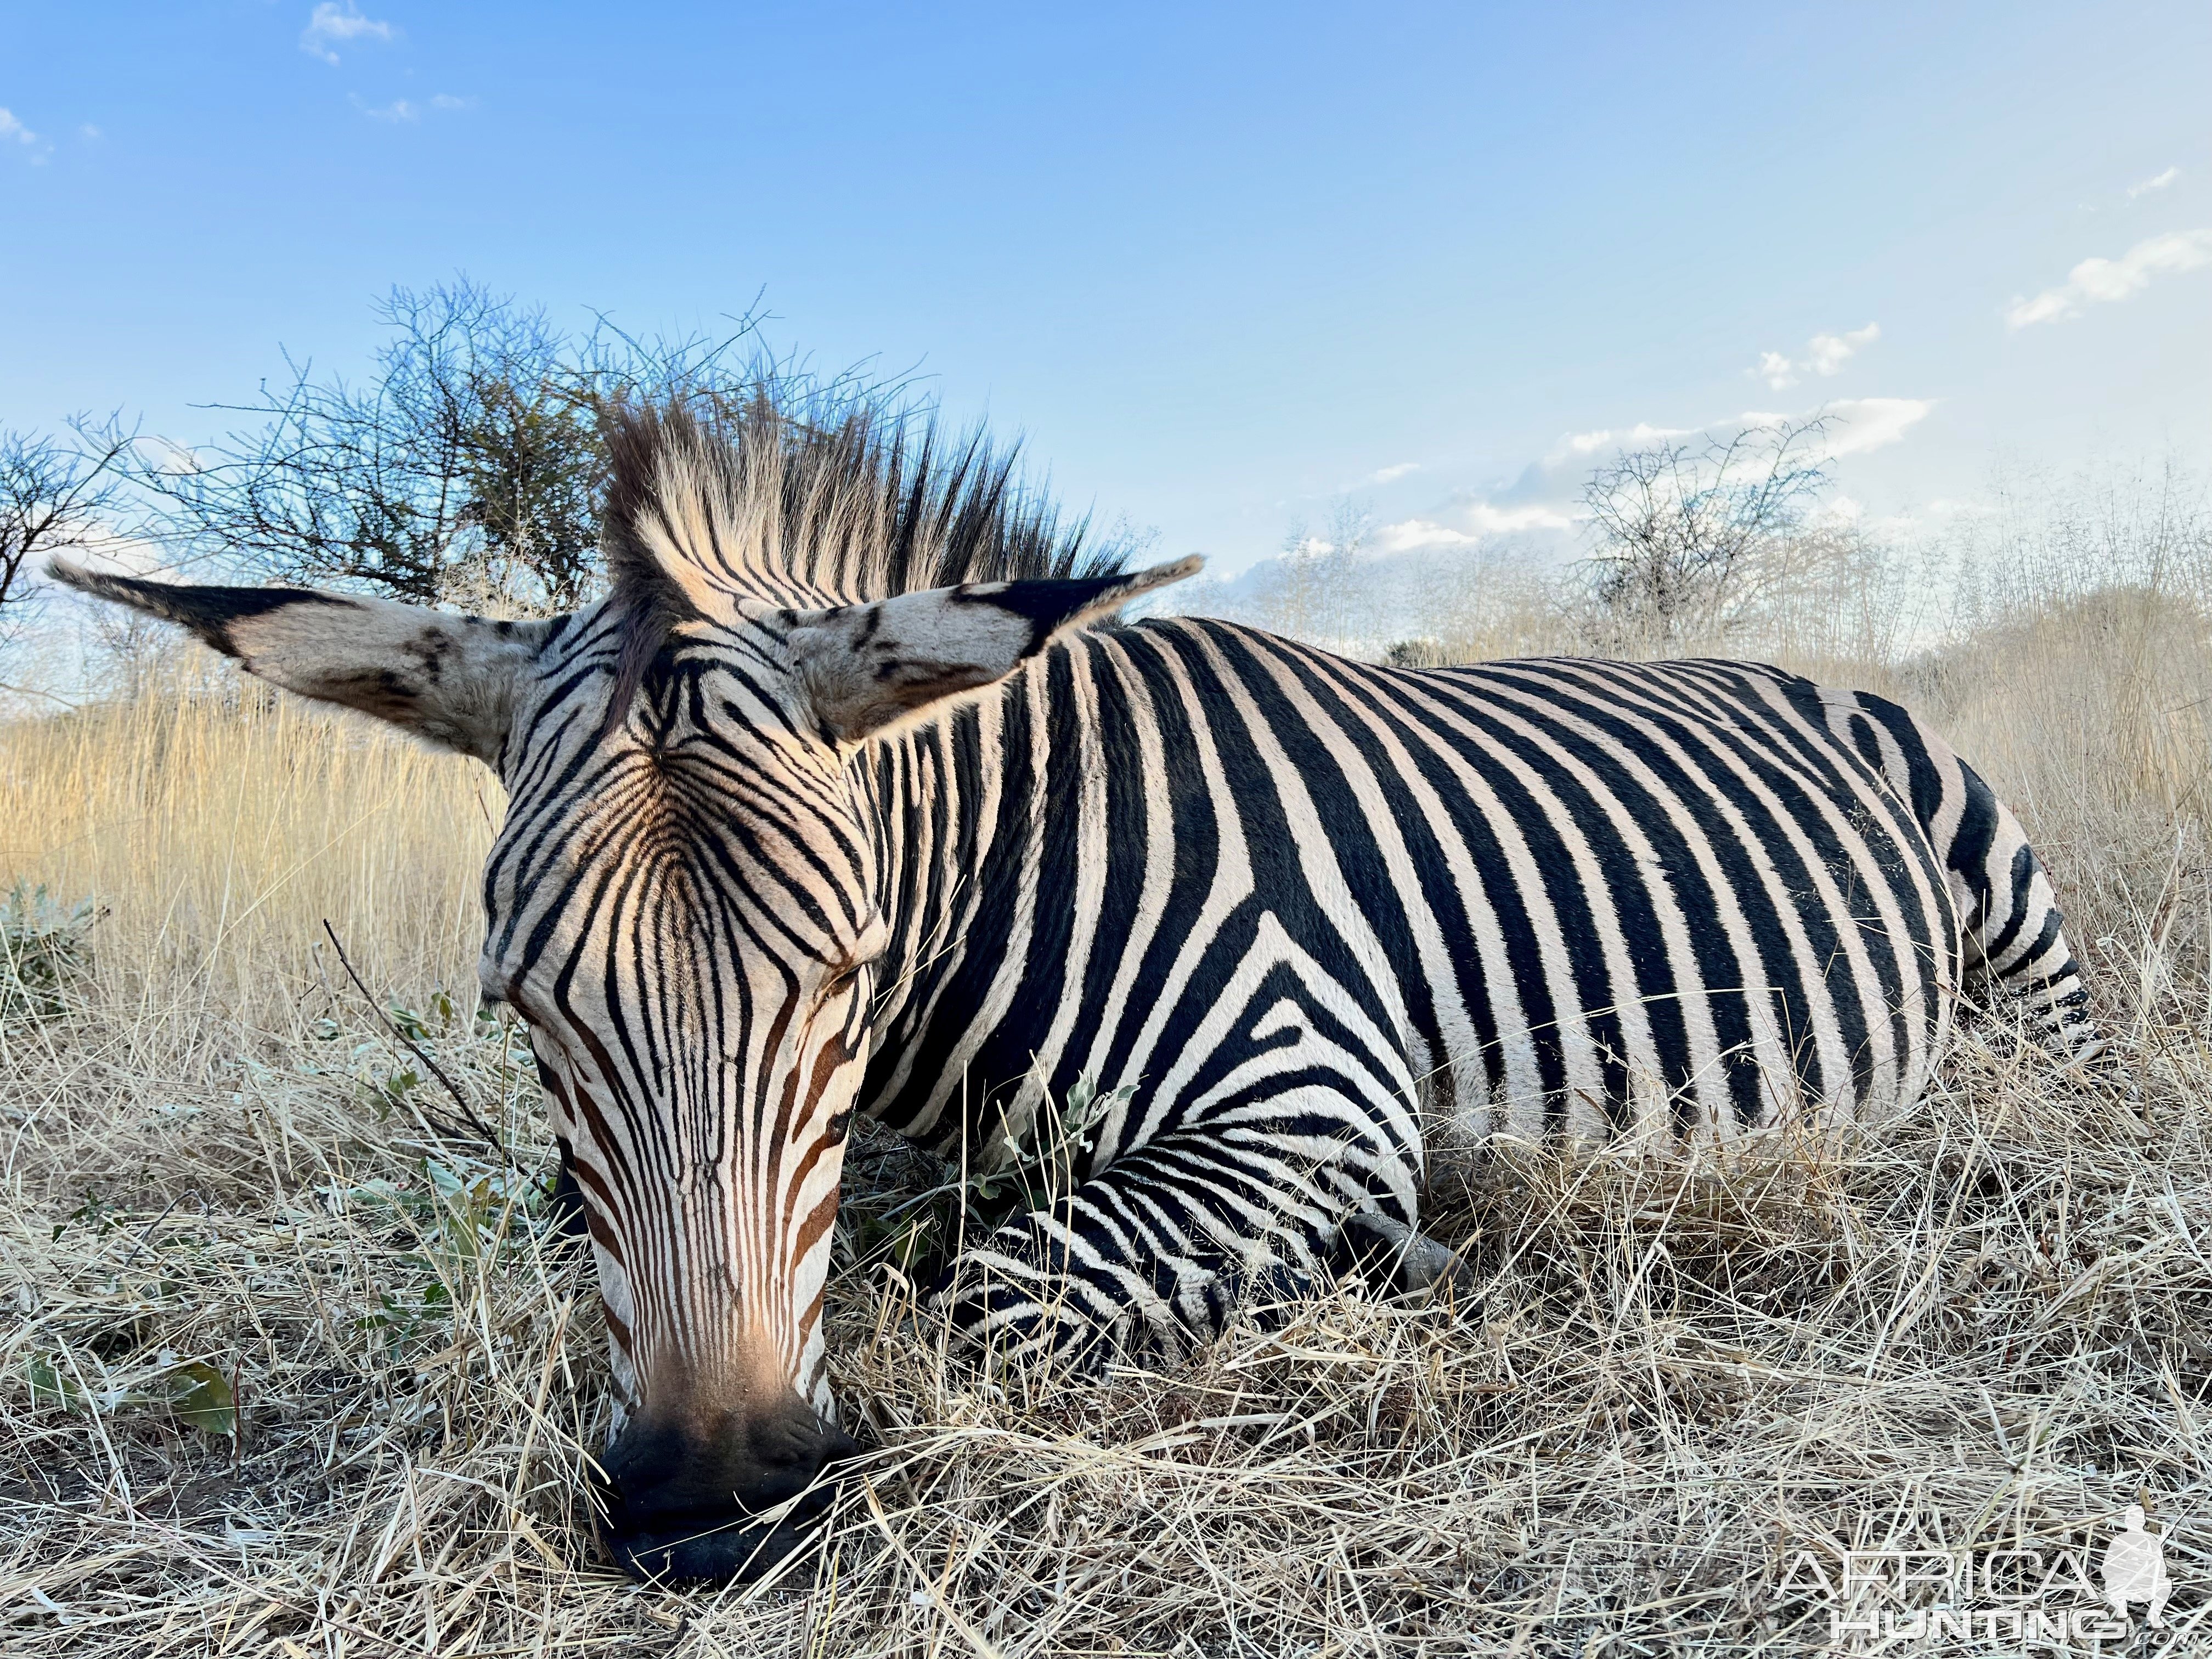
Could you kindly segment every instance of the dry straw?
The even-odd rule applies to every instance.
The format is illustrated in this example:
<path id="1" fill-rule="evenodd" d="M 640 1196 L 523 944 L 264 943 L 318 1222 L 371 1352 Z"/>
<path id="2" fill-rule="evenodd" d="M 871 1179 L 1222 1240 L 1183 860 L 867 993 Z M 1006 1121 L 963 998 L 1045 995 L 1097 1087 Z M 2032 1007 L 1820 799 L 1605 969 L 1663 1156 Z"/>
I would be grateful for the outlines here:
<path id="1" fill-rule="evenodd" d="M 518 1035 L 473 1019 L 474 872 L 499 807 L 483 773 L 209 677 L 118 705 L 14 726 L 0 741 L 0 872 L 29 884 L 7 913 L 9 1001 L 0 1017 L 0 1650 L 19 1655 L 770 1654 L 1795 1654 L 1826 1643 L 1820 1610 L 1777 1594 L 1792 1553 L 1856 1544 L 1954 1548 L 2094 1540 L 2139 1496 L 2169 1526 L 2178 1652 L 2212 1650 L 2212 1164 L 2201 704 L 2212 663 L 2193 613 L 2041 615 L 2030 674 L 1994 637 L 1918 690 L 2024 811 L 2053 859 L 2142 1093 L 2121 1102 L 2058 1077 L 1997 1020 L 1973 1024 L 1925 1108 L 1839 1146 L 1777 1143 L 1726 1164 L 1442 1152 L 1431 1221 L 1476 1267 L 1479 1305 L 1340 1288 L 1166 1371 L 984 1378 L 946 1351 L 887 1262 L 844 1254 L 830 1315 L 836 1391 L 873 1453 L 823 1545 L 763 1585 L 684 1595 L 624 1582 L 592 1543 L 585 1474 L 605 1425 L 601 1330 L 586 1268 L 549 1230 L 541 1182 L 548 1153 Z M 847 1238 L 942 1177 L 915 1154 L 866 1138 L 853 1160 Z M 526 1175 L 443 1127 L 453 1114 L 409 1044 L 424 1048 L 513 1147 Z M 322 939 L 325 918 L 407 1041 L 361 1002 Z"/>

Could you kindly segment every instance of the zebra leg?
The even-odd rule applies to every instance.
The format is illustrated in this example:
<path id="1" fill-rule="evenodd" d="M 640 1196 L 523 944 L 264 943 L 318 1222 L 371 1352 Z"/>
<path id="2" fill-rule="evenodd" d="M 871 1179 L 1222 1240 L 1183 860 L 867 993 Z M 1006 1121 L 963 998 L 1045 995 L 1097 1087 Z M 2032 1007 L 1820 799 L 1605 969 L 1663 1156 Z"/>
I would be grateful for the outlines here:
<path id="1" fill-rule="evenodd" d="M 1412 1292 L 1441 1287 L 1462 1303 L 1477 1294 L 1478 1277 L 1456 1251 L 1381 1211 L 1361 1210 L 1346 1215 L 1339 1231 L 1340 1248 L 1352 1262 L 1376 1261 L 1398 1291 Z"/>
<path id="2" fill-rule="evenodd" d="M 955 1260 L 933 1298 L 961 1331 L 998 1355 L 1042 1354 L 1094 1364 L 1118 1348 L 1171 1360 L 1219 1333 L 1240 1305 L 1265 1320 L 1270 1305 L 1310 1296 L 1346 1214 L 1360 1204 L 1409 1213 L 1396 1218 L 1410 1237 L 1411 1180 L 1387 1182 L 1403 1195 L 1365 1198 L 1368 1177 L 1346 1157 L 1285 1176 L 1281 1164 L 1255 1165 L 1224 1138 L 1187 1133 L 1164 1137 L 1126 1155 L 1055 1204 L 1012 1220 Z"/>
<path id="3" fill-rule="evenodd" d="M 2128 1082 L 2107 1038 L 2090 1012 L 2082 973 L 2069 944 L 2053 887 L 2018 819 L 1978 772 L 1906 708 L 1870 694 L 1830 694 L 1831 717 L 1839 732 L 1871 763 L 1877 765 L 1919 821 L 1945 868 L 1959 916 L 1968 990 L 1992 982 L 2024 1006 L 2035 1022 L 2037 1041 L 2061 1064 L 2123 1086 Z"/>
<path id="4" fill-rule="evenodd" d="M 587 1241 L 589 1237 L 588 1214 L 582 1190 L 574 1173 L 573 1155 L 567 1140 L 562 1140 L 560 1167 L 548 1201 L 548 1212 L 554 1222 L 556 1235 L 565 1241 Z"/>
<path id="5" fill-rule="evenodd" d="M 1970 972 L 1996 984 L 2024 1006 L 2036 1023 L 2038 1041 L 2064 1066 L 2110 1074 L 2117 1065 L 2107 1039 L 2089 1012 L 2087 990 L 2067 938 L 2051 883 L 2016 818 L 1973 769 L 1953 757 L 1963 785 L 1964 807 L 1956 830 L 1942 850 L 1960 905 L 1960 922 Z"/>

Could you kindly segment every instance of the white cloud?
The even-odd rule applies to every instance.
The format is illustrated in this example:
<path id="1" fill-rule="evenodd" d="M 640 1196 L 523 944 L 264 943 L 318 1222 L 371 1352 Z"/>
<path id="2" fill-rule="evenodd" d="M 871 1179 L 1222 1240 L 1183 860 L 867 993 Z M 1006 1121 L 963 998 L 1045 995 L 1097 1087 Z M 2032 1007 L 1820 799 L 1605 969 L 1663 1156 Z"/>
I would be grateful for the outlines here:
<path id="1" fill-rule="evenodd" d="M 1566 529 L 1573 522 L 1567 513 L 1554 506 L 1534 504 L 1501 508 L 1487 502 L 1477 501 L 1461 508 L 1462 515 L 1479 534 L 1497 534 L 1541 529 Z"/>
<path id="2" fill-rule="evenodd" d="M 1880 338 L 1880 325 L 1871 322 L 1861 328 L 1841 334 L 1824 333 L 1815 335 L 1808 343 L 1808 366 L 1818 374 L 1829 377 L 1838 372 L 1844 362 Z"/>
<path id="3" fill-rule="evenodd" d="M 1705 440 L 1723 440 L 1751 428 L 1796 426 L 1820 416 L 1828 419 L 1817 450 L 1806 450 L 1806 457 L 1822 464 L 1881 449 L 1900 441 L 1937 408 L 1936 399 L 1900 398 L 1842 398 L 1797 414 L 1752 410 L 1696 428 L 1662 428 L 1649 423 L 1565 434 L 1545 459 L 1531 466 L 1501 502 L 1474 495 L 1456 496 L 1426 517 L 1414 517 L 1383 525 L 1374 532 L 1373 549 L 1382 555 L 1473 547 L 1494 536 L 1574 530 L 1583 516 L 1571 499 L 1571 479 L 1596 457 L 1686 439 L 1700 454 Z M 1876 337 L 1871 326 L 1833 337 L 1849 354 Z M 1837 496 L 1824 510 L 1856 520 L 1865 509 L 1849 497 Z"/>
<path id="4" fill-rule="evenodd" d="M 2185 272 L 2212 264 L 2212 228 L 2164 234 L 2139 242 L 2117 260 L 2094 257 L 2074 266 L 2064 283 L 2031 298 L 2017 299 L 2005 312 L 2006 325 L 2013 329 L 2075 317 L 2089 304 L 2123 301 L 2142 290 L 2155 276 Z"/>
<path id="5" fill-rule="evenodd" d="M 422 104 L 418 104 L 403 97 L 384 106 L 370 106 L 356 95 L 350 100 L 361 112 L 374 119 L 392 123 L 407 123 L 419 120 L 426 111 L 442 112 L 472 108 L 477 101 L 472 98 L 460 98 L 439 93 Z"/>
<path id="6" fill-rule="evenodd" d="M 1905 432 L 1935 410 L 1936 400 L 1892 398 L 1838 399 L 1804 412 L 1749 410 L 1691 428 L 1662 428 L 1641 422 L 1629 428 L 1606 428 L 1565 435 L 1540 465 L 1547 473 L 1600 453 L 1650 448 L 1674 439 L 1721 439 L 1751 429 L 1794 425 L 1818 416 L 1830 416 L 1832 425 L 1821 453 L 1827 459 L 1877 449 L 1899 441 Z M 1873 336 L 1865 329 L 1838 337 L 1853 350 Z M 1527 528 L 1528 524 L 1484 526 L 1484 528 Z"/>
<path id="7" fill-rule="evenodd" d="M 105 136 L 99 126 L 90 124 L 84 124 L 80 126 L 78 130 L 81 136 L 88 141 L 99 141 Z"/>
<path id="8" fill-rule="evenodd" d="M 1480 539 L 1479 535 L 1467 533 L 1432 521 L 1416 518 L 1386 525 L 1376 531 L 1373 544 L 1381 554 L 1396 554 L 1423 547 L 1470 544 Z"/>
<path id="9" fill-rule="evenodd" d="M 30 166 L 40 166 L 46 163 L 52 153 L 53 145 L 27 126 L 7 108 L 0 106 L 0 147 L 21 146 Z"/>
<path id="10" fill-rule="evenodd" d="M 357 41 L 372 41 L 388 45 L 398 38 L 398 30 L 389 21 L 373 20 L 362 14 L 351 0 L 341 4 L 333 0 L 321 0 L 314 8 L 300 40 L 301 49 L 333 65 L 340 62 L 336 46 Z"/>
<path id="11" fill-rule="evenodd" d="M 1548 459 L 1553 462 L 1570 458 L 1585 457 L 1601 449 L 1611 447 L 1644 447 L 1669 438 L 1691 435 L 1691 428 L 1662 428 L 1640 422 L 1632 428 L 1623 429 L 1605 428 L 1565 435 Z"/>
<path id="12" fill-rule="evenodd" d="M 1536 530 L 1571 528 L 1572 521 L 1565 511 L 1554 506 L 1535 505 L 1502 508 L 1480 500 L 1455 508 L 1466 528 L 1455 527 L 1429 520 L 1413 518 L 1382 526 L 1375 534 L 1375 545 L 1381 553 L 1394 554 L 1425 547 L 1474 545 L 1488 536 Z"/>
<path id="13" fill-rule="evenodd" d="M 2149 193 L 2163 190 L 2173 184 L 2180 177 L 2181 172 L 2178 166 L 2170 166 L 2160 173 L 2129 187 L 2125 194 L 2130 201 Z"/>
<path id="14" fill-rule="evenodd" d="M 1825 457 L 1831 459 L 1869 452 L 1901 441 L 1907 430 L 1926 417 L 1936 406 L 1934 399 L 1870 398 L 1841 400 L 1827 405 L 1824 412 L 1836 419 L 1825 446 Z"/>
<path id="15" fill-rule="evenodd" d="M 1765 380 L 1771 389 L 1780 390 L 1796 384 L 1798 377 L 1796 372 L 1796 366 L 1786 355 L 1769 350 L 1762 352 L 1759 363 L 1753 372 Z"/>
<path id="16" fill-rule="evenodd" d="M 1804 373 L 1832 377 L 1848 360 L 1880 338 L 1880 325 L 1871 322 L 1859 329 L 1839 333 L 1824 331 L 1809 338 L 1805 358 L 1792 361 L 1787 355 L 1770 350 L 1761 352 L 1759 362 L 1749 373 L 1765 380 L 1771 390 L 1782 390 L 1796 384 Z"/>
<path id="17" fill-rule="evenodd" d="M 1368 475 L 1364 482 L 1370 484 L 1388 484 L 1420 470 L 1420 463 L 1405 462 L 1382 467 Z"/>

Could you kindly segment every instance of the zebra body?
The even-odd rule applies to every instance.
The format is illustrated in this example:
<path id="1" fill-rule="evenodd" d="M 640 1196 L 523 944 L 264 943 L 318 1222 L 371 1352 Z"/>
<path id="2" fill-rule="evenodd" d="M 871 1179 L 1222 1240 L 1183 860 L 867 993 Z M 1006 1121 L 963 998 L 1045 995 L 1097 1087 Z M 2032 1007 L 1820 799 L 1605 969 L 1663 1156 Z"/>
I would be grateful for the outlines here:
<path id="1" fill-rule="evenodd" d="M 1677 1145 L 1736 1137 L 1808 1109 L 1845 1121 L 1909 1105 L 1925 1085 L 1960 998 L 1986 969 L 2045 1009 L 2051 1040 L 2069 1054 L 2096 1042 L 2049 887 L 2011 816 L 1974 772 L 1898 705 L 1753 664 L 1540 660 L 1429 672 L 1378 669 L 1227 623 L 1182 618 L 1068 638 L 988 698 L 855 758 L 892 918 L 860 1109 L 901 1132 L 967 1156 L 1088 1079 L 1116 1091 L 1066 1206 L 1015 1223 L 976 1254 L 1003 1282 L 969 1310 L 979 1322 L 1048 1341 L 1103 1327 L 1170 1345 L 1218 1319 L 1223 1285 L 1280 1263 L 1309 1272 L 1348 1212 L 1416 1226 L 1425 1121 L 1439 1104 L 1469 1135 Z"/>
<path id="2" fill-rule="evenodd" d="M 605 1460 L 616 1555 L 637 1571 L 726 1577 L 787 1553 L 822 1502 L 821 1474 L 854 1449 L 835 1427 L 822 1321 L 845 1141 L 855 1111 L 969 1158 L 1084 1085 L 1108 1102 L 1060 1198 L 975 1243 L 946 1282 L 951 1316 L 999 1347 L 1065 1350 L 1131 1339 L 1170 1350 L 1212 1333 L 1254 1284 L 1296 1287 L 1353 1224 L 1412 1239 L 1434 1108 L 1475 1134 L 1679 1146 L 1759 1132 L 1801 1110 L 1846 1121 L 1909 1105 L 1927 1084 L 1960 1000 L 1987 977 L 2026 997 L 2063 1056 L 2100 1051 L 2050 889 L 2017 823 L 1978 776 L 1901 708 L 1753 664 L 1541 660 L 1423 672 L 1370 667 L 1233 625 L 1185 618 L 1084 629 L 1197 562 L 1130 572 L 1091 560 L 975 446 L 947 463 L 866 417 L 801 422 L 763 405 L 717 437 L 678 410 L 618 421 L 607 536 L 613 594 L 572 617 L 514 624 L 307 591 L 180 586 L 56 567 L 61 580 L 179 623 L 278 685 L 366 712 L 496 768 L 510 805 L 484 872 L 483 986 L 529 1019 L 552 1121 L 590 1223 L 623 1413 Z"/>

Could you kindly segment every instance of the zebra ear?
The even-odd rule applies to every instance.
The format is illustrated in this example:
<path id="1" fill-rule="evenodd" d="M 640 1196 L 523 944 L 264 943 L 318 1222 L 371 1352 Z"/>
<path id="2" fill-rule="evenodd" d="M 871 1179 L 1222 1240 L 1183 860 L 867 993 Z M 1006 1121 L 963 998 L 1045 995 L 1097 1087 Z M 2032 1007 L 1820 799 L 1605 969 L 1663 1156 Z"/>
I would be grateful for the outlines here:
<path id="1" fill-rule="evenodd" d="M 1204 560 L 1194 556 L 1139 571 L 1103 577 L 981 583 L 919 592 L 831 610 L 790 613 L 789 657 L 801 687 L 823 730 L 838 741 L 855 742 L 953 696 L 1001 680 L 1063 631 L 1110 613 L 1142 594 L 1195 574 Z"/>
<path id="2" fill-rule="evenodd" d="M 179 585 L 100 573 L 58 558 L 48 568 L 56 581 L 179 624 L 260 678 L 301 695 L 364 712 L 438 745 L 495 763 L 511 720 L 515 687 L 554 623 L 485 621 L 388 601 L 311 590 Z"/>

